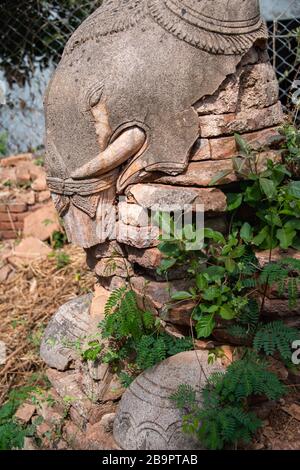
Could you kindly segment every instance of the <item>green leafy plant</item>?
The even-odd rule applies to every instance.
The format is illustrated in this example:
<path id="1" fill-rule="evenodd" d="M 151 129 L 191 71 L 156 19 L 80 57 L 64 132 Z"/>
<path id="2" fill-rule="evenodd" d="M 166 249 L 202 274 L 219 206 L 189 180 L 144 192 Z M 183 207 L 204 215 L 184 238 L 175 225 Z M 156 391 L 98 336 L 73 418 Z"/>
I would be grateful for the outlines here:
<path id="1" fill-rule="evenodd" d="M 51 244 L 54 250 L 63 248 L 66 245 L 67 241 L 67 237 L 65 232 L 63 231 L 54 231 L 52 235 L 51 236 Z"/>
<path id="2" fill-rule="evenodd" d="M 89 361 L 87 360 L 96 361 L 100 354 L 103 348 L 103 347 L 99 341 L 95 340 L 88 342 L 88 348 L 83 351 L 82 353 L 82 357 L 84 361 Z"/>
<path id="3" fill-rule="evenodd" d="M 189 338 L 177 339 L 160 330 L 160 322 L 155 319 L 152 313 L 142 310 L 138 307 L 135 293 L 129 287 L 122 287 L 112 292 L 107 302 L 105 309 L 105 319 L 100 325 L 102 339 L 103 337 L 109 339 L 109 347 L 104 348 L 100 355 L 102 362 L 106 362 L 111 364 L 115 364 L 118 368 L 129 367 L 131 373 L 125 370 L 120 371 L 120 376 L 125 384 L 129 384 L 132 377 L 141 371 L 154 365 L 168 357 L 183 351 L 192 349 L 192 340 Z M 126 365 L 127 358 L 130 358 L 131 363 Z"/>
<path id="4" fill-rule="evenodd" d="M 267 365 L 256 356 L 252 354 L 245 358 L 233 362 L 227 369 L 226 373 L 215 373 L 210 376 L 207 384 L 201 394 L 201 406 L 197 398 L 196 391 L 184 384 L 179 387 L 176 393 L 170 397 L 183 412 L 183 430 L 190 434 L 196 435 L 201 442 L 209 449 L 221 449 L 228 445 L 235 445 L 249 442 L 257 429 L 261 426 L 261 422 L 254 413 L 248 410 L 249 398 L 256 395 L 261 396 L 266 396 L 271 400 L 276 400 L 284 394 L 285 390 L 275 374 L 267 370 Z"/>
<path id="5" fill-rule="evenodd" d="M 280 320 L 265 324 L 262 319 L 265 298 L 270 289 L 280 295 L 284 294 L 289 301 L 289 307 L 294 308 L 297 302 L 300 261 L 290 258 L 285 258 L 272 263 L 272 250 L 278 246 L 283 249 L 291 247 L 297 248 L 300 227 L 299 182 L 291 179 L 291 173 L 285 165 L 268 161 L 266 170 L 259 169 L 258 151 L 254 151 L 240 136 L 236 136 L 237 145 L 241 153 L 234 161 L 234 170 L 241 177 L 239 193 L 228 193 L 228 211 L 232 213 L 229 232 L 227 236 L 209 229 L 204 229 L 202 235 L 202 246 L 197 250 L 188 251 L 185 231 L 177 232 L 171 224 L 170 240 L 165 240 L 158 246 L 165 257 L 158 272 L 163 273 L 178 266 L 186 266 L 191 282 L 190 289 L 172 294 L 172 302 L 194 302 L 192 317 L 198 338 L 209 337 L 220 322 L 224 325 L 231 336 L 243 340 L 239 359 L 233 362 L 224 374 L 213 374 L 202 392 L 201 407 L 195 391 L 182 384 L 172 398 L 184 412 L 183 428 L 186 432 L 196 435 L 207 448 L 218 449 L 249 441 L 257 429 L 261 426 L 261 422 L 251 410 L 251 400 L 255 395 L 276 401 L 284 392 L 284 388 L 275 374 L 269 370 L 268 364 L 261 355 L 278 355 L 286 364 L 290 363 L 292 342 L 300 337 L 298 331 L 285 325 Z M 258 263 L 254 250 L 269 249 L 269 262 L 262 269 Z M 239 218 L 241 207 L 250 215 L 249 222 Z M 216 357 L 214 350 L 209 356 L 209 362 L 213 362 Z M 288 148 L 296 144 L 290 142 L 294 134 L 286 144 Z M 218 182 L 227 175 L 223 174 L 217 177 Z M 185 229 L 190 235 L 194 228 Z"/>
<path id="6" fill-rule="evenodd" d="M 70 264 L 71 260 L 70 256 L 66 253 L 63 251 L 54 251 L 48 255 L 48 256 L 56 259 L 56 267 L 58 270 L 63 268 L 69 264 Z"/>
<path id="7" fill-rule="evenodd" d="M 0 408 L 0 450 L 22 449 L 24 442 L 24 438 L 27 436 L 32 436 L 33 432 L 32 426 L 26 426 L 19 423 L 14 416 L 19 406 L 26 400 L 27 400 L 35 388 L 31 386 L 14 389 L 9 395 L 7 402 Z"/>
<path id="8" fill-rule="evenodd" d="M 253 279 L 253 273 L 256 269 L 257 261 L 255 257 L 239 237 L 237 229 L 226 238 L 220 233 L 211 229 L 203 229 L 203 243 L 202 250 L 192 251 L 185 249 L 184 240 L 178 239 L 174 231 L 171 241 L 164 241 L 158 246 L 165 257 L 159 271 L 161 273 L 170 269 L 167 262 L 171 257 L 172 265 L 189 265 L 188 271 L 192 281 L 190 291 L 181 291 L 173 293 L 171 298 L 174 302 L 193 301 L 195 306 L 191 318 L 196 321 L 196 330 L 198 338 L 210 336 L 216 324 L 216 319 L 232 320 L 248 307 L 249 299 L 244 293 L 248 286 L 246 279 Z"/>
<path id="9" fill-rule="evenodd" d="M 284 161 L 292 175 L 299 177 L 300 173 L 300 131 L 294 126 L 290 124 L 286 124 L 281 130 L 281 133 L 284 137 L 282 146 L 283 150 L 283 157 Z"/>

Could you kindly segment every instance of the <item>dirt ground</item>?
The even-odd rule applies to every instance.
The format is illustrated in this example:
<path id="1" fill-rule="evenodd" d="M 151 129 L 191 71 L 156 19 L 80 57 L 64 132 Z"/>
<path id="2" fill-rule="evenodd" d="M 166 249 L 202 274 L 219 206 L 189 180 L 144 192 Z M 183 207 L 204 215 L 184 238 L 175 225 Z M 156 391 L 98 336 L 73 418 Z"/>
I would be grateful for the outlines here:
<path id="1" fill-rule="evenodd" d="M 44 365 L 39 357 L 39 347 L 42 334 L 49 320 L 59 306 L 78 295 L 91 291 L 94 283 L 94 275 L 86 268 L 85 255 L 82 249 L 66 245 L 61 252 L 57 251 L 55 256 L 47 258 L 41 261 L 36 261 L 25 267 L 15 268 L 6 281 L 0 283 L 0 340 L 6 344 L 6 362 L 0 369 L 0 406 L 6 399 L 11 389 L 29 383 L 33 385 L 43 380 Z M 0 258 L 4 257 L 11 247 L 10 242 L 0 244 Z M 58 260 L 64 259 L 65 265 L 61 267 Z"/>

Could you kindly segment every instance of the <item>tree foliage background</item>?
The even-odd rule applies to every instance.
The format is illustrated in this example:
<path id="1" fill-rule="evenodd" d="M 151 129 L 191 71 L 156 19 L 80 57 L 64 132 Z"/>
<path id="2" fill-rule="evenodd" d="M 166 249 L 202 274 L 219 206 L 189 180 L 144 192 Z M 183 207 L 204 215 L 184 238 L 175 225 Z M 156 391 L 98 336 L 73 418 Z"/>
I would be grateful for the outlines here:
<path id="1" fill-rule="evenodd" d="M 29 81 L 36 67 L 44 68 L 48 66 L 50 61 L 57 63 L 60 58 L 66 42 L 72 33 L 88 15 L 101 5 L 103 0 L 1 0 L 0 5 L 0 64 L 10 85 L 15 82 L 22 84 Z"/>

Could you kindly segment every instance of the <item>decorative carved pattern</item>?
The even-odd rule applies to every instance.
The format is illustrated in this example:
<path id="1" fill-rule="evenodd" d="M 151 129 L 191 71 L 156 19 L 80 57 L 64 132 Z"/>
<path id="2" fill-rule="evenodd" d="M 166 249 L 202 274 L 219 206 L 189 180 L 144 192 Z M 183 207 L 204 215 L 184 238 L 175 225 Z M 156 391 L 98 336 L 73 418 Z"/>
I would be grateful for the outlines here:
<path id="1" fill-rule="evenodd" d="M 50 190 L 54 196 L 53 198 L 56 209 L 61 217 L 66 211 L 67 211 L 71 203 L 84 212 L 92 218 L 95 217 L 100 196 L 103 191 L 110 188 L 115 184 L 118 172 L 117 170 L 114 170 L 102 176 L 100 180 L 99 178 L 82 180 L 63 179 L 52 177 L 47 177 L 47 183 Z"/>
<path id="2" fill-rule="evenodd" d="M 69 54 L 78 46 L 88 41 L 104 36 L 125 31 L 137 25 L 145 16 L 150 15 L 154 21 L 179 39 L 208 52 L 218 54 L 239 54 L 248 50 L 256 39 L 267 38 L 267 29 L 264 23 L 258 15 L 248 20 L 238 21 L 224 21 L 212 18 L 202 13 L 201 1 L 197 11 L 189 7 L 187 1 L 171 0 L 111 0 L 103 7 L 94 12 L 73 35 L 66 47 L 65 54 Z M 205 5 L 202 6 L 205 12 Z"/>
<path id="3" fill-rule="evenodd" d="M 267 29 L 264 23 L 259 16 L 251 20 L 242 22 L 225 22 L 206 17 L 202 14 L 191 9 L 184 2 L 176 0 L 149 0 L 149 9 L 152 16 L 163 28 L 180 39 L 194 46 L 211 53 L 220 54 L 239 54 L 248 50 L 256 39 L 261 38 L 267 38 Z"/>
<path id="4" fill-rule="evenodd" d="M 96 39 L 100 37 L 128 30 L 140 22 L 140 20 L 146 16 L 147 12 L 145 0 L 109 0 L 105 5 L 94 12 L 75 32 L 67 44 L 64 54 L 69 55 L 76 47 L 85 43 L 90 40 Z"/>

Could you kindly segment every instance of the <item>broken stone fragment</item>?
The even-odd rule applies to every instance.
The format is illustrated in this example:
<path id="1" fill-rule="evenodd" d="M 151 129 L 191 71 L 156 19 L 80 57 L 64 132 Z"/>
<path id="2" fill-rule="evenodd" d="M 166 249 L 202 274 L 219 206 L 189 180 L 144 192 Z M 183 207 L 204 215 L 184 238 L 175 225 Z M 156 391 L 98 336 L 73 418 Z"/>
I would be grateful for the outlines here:
<path id="1" fill-rule="evenodd" d="M 281 103 L 277 102 L 271 106 L 261 109 L 257 109 L 253 108 L 250 113 L 249 110 L 243 110 L 236 113 L 232 113 L 219 115 L 199 116 L 199 122 L 200 134 L 203 138 L 223 136 L 235 133 L 244 133 L 278 125 L 283 122 L 283 115 Z"/>
<path id="2" fill-rule="evenodd" d="M 137 227 L 144 227 L 148 226 L 149 222 L 148 213 L 146 209 L 137 204 L 132 204 L 134 203 L 129 204 L 125 201 L 121 201 L 118 205 L 119 220 L 125 224 L 131 225 Z"/>
<path id="3" fill-rule="evenodd" d="M 161 263 L 163 256 L 161 252 L 158 248 L 154 247 L 155 248 L 139 249 L 131 246 L 127 246 L 126 248 L 128 255 L 128 260 L 132 263 L 136 263 L 144 268 L 155 269 L 159 267 Z"/>
<path id="4" fill-rule="evenodd" d="M 171 283 L 167 282 L 160 282 L 148 280 L 141 276 L 136 276 L 131 278 L 131 285 L 133 290 L 136 294 L 140 304 L 143 305 L 146 310 L 148 309 L 155 314 L 161 311 L 171 299 L 171 294 L 177 291 L 187 290 L 185 289 L 189 287 L 189 280 L 175 280 Z"/>
<path id="5" fill-rule="evenodd" d="M 182 433 L 182 416 L 175 403 L 170 400 L 170 395 L 176 391 L 179 385 L 184 384 L 192 386 L 197 392 L 197 400 L 201 407 L 201 391 L 206 384 L 206 378 L 214 372 L 223 372 L 224 368 L 219 359 L 212 364 L 208 364 L 208 351 L 191 351 L 178 354 L 169 358 L 152 368 L 147 370 L 138 376 L 125 392 L 116 413 L 114 424 L 114 437 L 118 445 L 125 450 L 137 450 L 141 449 L 156 450 L 184 450 L 203 449 L 202 444 L 192 436 Z"/>
<path id="6" fill-rule="evenodd" d="M 125 193 L 133 198 L 137 204 L 147 209 L 162 210 L 165 208 L 172 210 L 177 207 L 182 210 L 187 206 L 191 205 L 195 211 L 197 205 L 203 205 L 204 212 L 211 213 L 225 212 L 226 208 L 226 199 L 225 195 L 221 190 L 214 188 L 198 188 L 188 187 L 190 188 L 169 185 L 151 184 L 139 184 L 130 186 Z"/>
<path id="7" fill-rule="evenodd" d="M 40 176 L 32 183 L 31 188 L 35 191 L 43 191 L 47 190 L 47 185 L 46 178 L 45 174 L 44 174 Z"/>
<path id="8" fill-rule="evenodd" d="M 214 138 L 209 140 L 211 149 L 211 159 L 216 160 L 230 159 L 238 155 L 238 151 L 235 136 L 226 137 Z M 240 136 L 255 150 L 259 150 L 263 148 L 266 148 L 272 144 L 273 139 L 279 136 L 278 128 L 276 126 L 275 128 L 265 129 L 255 132 L 243 134 Z"/>
<path id="9" fill-rule="evenodd" d="M 4 158 L 1 158 L 0 162 L 0 166 L 5 167 L 15 166 L 19 164 L 21 162 L 27 162 L 33 160 L 33 154 L 31 153 L 23 153 L 25 154 L 12 155 L 8 157 Z"/>
<path id="10" fill-rule="evenodd" d="M 146 248 L 156 246 L 159 244 L 159 228 L 155 226 L 140 227 L 136 227 L 125 224 L 120 221 L 115 225 L 117 225 L 116 229 L 117 235 L 116 237 L 118 242 L 133 246 L 139 248 Z"/>
<path id="11" fill-rule="evenodd" d="M 50 247 L 38 239 L 33 237 L 24 238 L 18 245 L 16 245 L 8 255 L 8 262 L 17 267 L 30 264 L 33 261 L 40 260 L 46 258 L 51 252 Z"/>
<path id="12" fill-rule="evenodd" d="M 113 425 L 116 415 L 116 413 L 110 413 L 106 414 L 101 418 L 100 423 L 102 426 L 104 430 L 104 431 L 108 433 L 113 431 Z"/>
<path id="13" fill-rule="evenodd" d="M 90 314 L 92 317 L 96 317 L 99 322 L 103 320 L 104 318 L 104 314 L 105 306 L 109 298 L 110 294 L 110 292 L 100 285 L 96 284 L 94 289 L 94 293 L 90 307 Z"/>
<path id="14" fill-rule="evenodd" d="M 176 325 L 183 325 L 190 326 L 194 323 L 191 319 L 192 313 L 196 305 L 194 302 L 188 302 L 179 302 L 175 303 L 168 308 L 162 310 L 160 316 L 164 321 L 169 322 Z"/>
<path id="15" fill-rule="evenodd" d="M 92 295 L 88 294 L 74 299 L 61 306 L 50 321 L 45 331 L 42 341 L 40 351 L 41 357 L 48 366 L 63 371 L 67 369 L 73 361 L 77 358 L 76 345 L 78 341 L 83 341 L 87 334 L 92 332 L 99 320 L 90 315 L 90 308 L 92 300 Z"/>
<path id="16" fill-rule="evenodd" d="M 81 379 L 81 375 L 78 371 L 64 372 L 60 372 L 54 369 L 48 369 L 46 373 L 49 380 L 51 384 L 59 395 L 65 401 L 66 405 L 72 406 L 87 423 L 89 415 L 92 407 L 92 403 L 91 401 L 82 390 L 80 384 Z"/>
<path id="17" fill-rule="evenodd" d="M 52 202 L 43 207 L 27 215 L 24 219 L 24 228 L 23 232 L 25 237 L 32 236 L 41 240 L 44 241 L 50 238 L 54 232 L 60 230 L 60 225 L 58 220 L 58 216 L 54 206 Z"/>
<path id="18" fill-rule="evenodd" d="M 25 403 L 20 406 L 15 414 L 15 419 L 16 419 L 24 424 L 25 424 L 29 423 L 36 410 L 36 408 L 34 405 L 27 403 Z"/>
<path id="19" fill-rule="evenodd" d="M 110 277 L 115 275 L 126 278 L 134 275 L 131 265 L 126 258 L 121 258 L 114 257 L 110 258 L 104 258 L 97 261 L 94 267 L 94 271 L 98 276 L 103 277 Z"/>
<path id="20" fill-rule="evenodd" d="M 209 186 L 212 180 L 220 174 L 224 172 L 230 172 L 216 183 L 216 185 L 233 183 L 239 181 L 239 176 L 234 171 L 233 163 L 231 159 L 225 159 L 223 160 L 215 160 L 196 162 L 191 162 L 184 173 L 176 176 L 162 176 L 157 178 L 156 181 L 160 183 L 175 184 L 186 186 Z M 281 157 L 280 152 L 272 151 L 260 153 L 257 157 L 258 172 L 266 168 L 267 160 L 280 161 Z"/>

